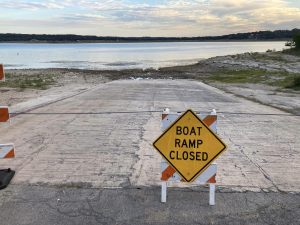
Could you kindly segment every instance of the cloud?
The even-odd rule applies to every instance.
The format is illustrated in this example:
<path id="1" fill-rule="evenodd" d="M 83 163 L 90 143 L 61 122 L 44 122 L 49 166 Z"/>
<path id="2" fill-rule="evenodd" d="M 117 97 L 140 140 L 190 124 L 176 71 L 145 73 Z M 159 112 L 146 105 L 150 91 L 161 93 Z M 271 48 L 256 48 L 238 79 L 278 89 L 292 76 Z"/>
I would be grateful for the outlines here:
<path id="1" fill-rule="evenodd" d="M 146 35 L 159 36 L 163 35 L 168 36 L 193 36 L 214 35 L 261 30 L 280 29 L 292 28 L 300 25 L 300 10 L 299 5 L 293 4 L 287 0 L 186 0 L 137 1 L 123 0 L 104 0 L 100 1 L 92 0 L 47 0 L 43 1 L 33 0 L 26 1 L 20 0 L 5 0 L 1 7 L 13 9 L 18 12 L 23 12 L 27 10 L 33 10 L 38 11 L 39 9 L 48 10 L 48 17 L 44 18 L 35 18 L 41 23 L 44 21 L 46 25 L 52 24 L 51 19 L 58 24 L 65 25 L 67 30 L 83 30 L 86 32 L 89 28 L 91 33 L 97 31 L 97 35 L 107 34 L 111 31 L 111 35 L 127 36 Z M 33 17 L 29 19 L 33 23 L 34 19 Z"/>
<path id="2" fill-rule="evenodd" d="M 287 1 L 277 0 L 263 0 L 259 1 L 233 0 L 224 1 L 218 0 L 212 0 L 211 2 L 214 6 L 209 10 L 209 14 L 217 16 L 222 22 L 226 27 L 231 27 L 241 29 L 240 31 L 246 31 L 252 28 L 254 30 L 268 30 L 272 28 L 279 29 L 283 29 L 286 27 L 286 23 L 298 21 L 300 25 L 300 9 L 296 7 L 291 7 Z M 239 31 L 235 29 L 231 31 Z"/>
<path id="3" fill-rule="evenodd" d="M 94 22 L 96 23 L 103 20 L 104 19 L 106 18 L 100 15 L 90 14 L 70 14 L 65 16 L 64 16 L 59 19 L 68 21 L 72 22 L 73 21 L 90 22 Z"/>
<path id="4" fill-rule="evenodd" d="M 42 2 L 34 1 L 5 1 L 1 3 L 1 8 L 6 8 L 19 10 L 24 9 L 30 10 L 47 9 L 63 9 L 65 6 L 65 4 L 62 4 L 57 1 L 46 1 Z"/>

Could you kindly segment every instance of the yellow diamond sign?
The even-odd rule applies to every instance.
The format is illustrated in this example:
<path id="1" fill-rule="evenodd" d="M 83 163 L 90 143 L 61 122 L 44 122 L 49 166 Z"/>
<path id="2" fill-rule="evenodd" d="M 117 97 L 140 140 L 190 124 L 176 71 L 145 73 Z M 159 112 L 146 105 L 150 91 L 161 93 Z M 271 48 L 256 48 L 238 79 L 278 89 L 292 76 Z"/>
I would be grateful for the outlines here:
<path id="1" fill-rule="evenodd" d="M 154 141 L 153 145 L 165 159 L 181 176 L 185 181 L 190 182 L 194 180 L 199 175 L 226 149 L 226 145 L 222 141 L 209 127 L 206 123 L 199 118 L 192 110 L 188 110 L 180 116 L 170 127 L 166 129 L 162 135 Z"/>

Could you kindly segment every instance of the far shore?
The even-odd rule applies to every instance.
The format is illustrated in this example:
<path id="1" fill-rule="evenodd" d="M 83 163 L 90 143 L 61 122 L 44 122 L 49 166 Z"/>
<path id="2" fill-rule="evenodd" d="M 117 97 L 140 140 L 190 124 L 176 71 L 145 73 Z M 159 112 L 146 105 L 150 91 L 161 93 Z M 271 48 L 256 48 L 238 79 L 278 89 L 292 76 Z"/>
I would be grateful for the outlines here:
<path id="1" fill-rule="evenodd" d="M 284 38 L 286 39 L 264 39 L 260 40 L 254 39 L 246 39 L 234 40 L 230 39 L 218 40 L 160 40 L 154 41 L 156 40 L 152 40 L 146 41 L 148 40 L 134 41 L 122 41 L 124 40 L 116 41 L 112 41 L 106 40 L 100 41 L 94 40 L 96 41 L 39 41 L 35 40 L 29 41 L 9 41 L 1 42 L 0 40 L 0 44 L 10 43 L 11 44 L 15 43 L 18 44 L 73 44 L 94 43 L 156 43 L 177 42 L 206 42 L 204 43 L 215 42 L 277 42 L 282 41 L 286 42 L 291 40 L 292 39 L 288 39 Z"/>
<path id="2" fill-rule="evenodd" d="M 274 107 L 293 114 L 300 115 L 300 57 L 293 55 L 280 52 L 270 52 L 266 53 L 247 53 L 234 55 L 214 57 L 202 60 L 193 65 L 168 67 L 156 69 L 98 70 L 62 69 L 10 69 L 6 70 L 6 82 L 0 82 L 0 104 L 12 106 L 26 101 L 35 98 L 67 90 L 77 89 L 79 90 L 88 89 L 100 84 L 120 79 L 131 79 L 135 80 L 146 79 L 190 79 L 197 80 L 244 98 Z"/>

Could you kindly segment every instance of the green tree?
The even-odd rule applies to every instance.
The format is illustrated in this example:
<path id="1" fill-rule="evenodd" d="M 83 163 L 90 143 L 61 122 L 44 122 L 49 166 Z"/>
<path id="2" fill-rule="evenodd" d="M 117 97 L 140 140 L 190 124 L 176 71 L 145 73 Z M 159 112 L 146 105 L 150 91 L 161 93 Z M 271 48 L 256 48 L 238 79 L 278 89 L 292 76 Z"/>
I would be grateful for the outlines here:
<path id="1" fill-rule="evenodd" d="M 299 50 L 300 48 L 300 33 L 298 33 L 294 35 L 293 39 L 293 43 L 296 49 Z"/>

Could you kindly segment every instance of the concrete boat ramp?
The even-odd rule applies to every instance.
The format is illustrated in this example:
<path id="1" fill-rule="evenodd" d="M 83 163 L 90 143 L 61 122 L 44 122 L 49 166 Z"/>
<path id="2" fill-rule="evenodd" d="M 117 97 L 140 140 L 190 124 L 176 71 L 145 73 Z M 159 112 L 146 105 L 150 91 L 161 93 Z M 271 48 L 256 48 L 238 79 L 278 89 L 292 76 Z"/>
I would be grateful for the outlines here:
<path id="1" fill-rule="evenodd" d="M 8 188 L 0 192 L 0 211 L 1 225 L 14 224 L 213 224 L 299 224 L 300 158 L 300 118 L 271 107 L 239 98 L 199 82 L 191 80 L 119 80 L 100 85 L 94 88 L 66 96 L 55 96 L 44 101 L 34 100 L 24 105 L 14 106 L 12 111 L 26 111 L 27 113 L 17 115 L 11 119 L 11 125 L 0 126 L 1 142 L 15 142 L 16 158 L 0 161 L 1 168 L 9 167 L 16 170 L 16 175 Z M 228 146 L 228 150 L 218 159 L 216 206 L 208 206 L 207 201 L 208 197 L 207 188 L 177 184 L 170 190 L 167 204 L 160 203 L 160 155 L 152 148 L 152 143 L 160 134 L 161 112 L 165 107 L 175 112 L 192 109 L 198 112 L 208 112 L 215 108 L 218 114 L 218 134 Z M 275 223 L 269 223 L 269 216 Z"/>

